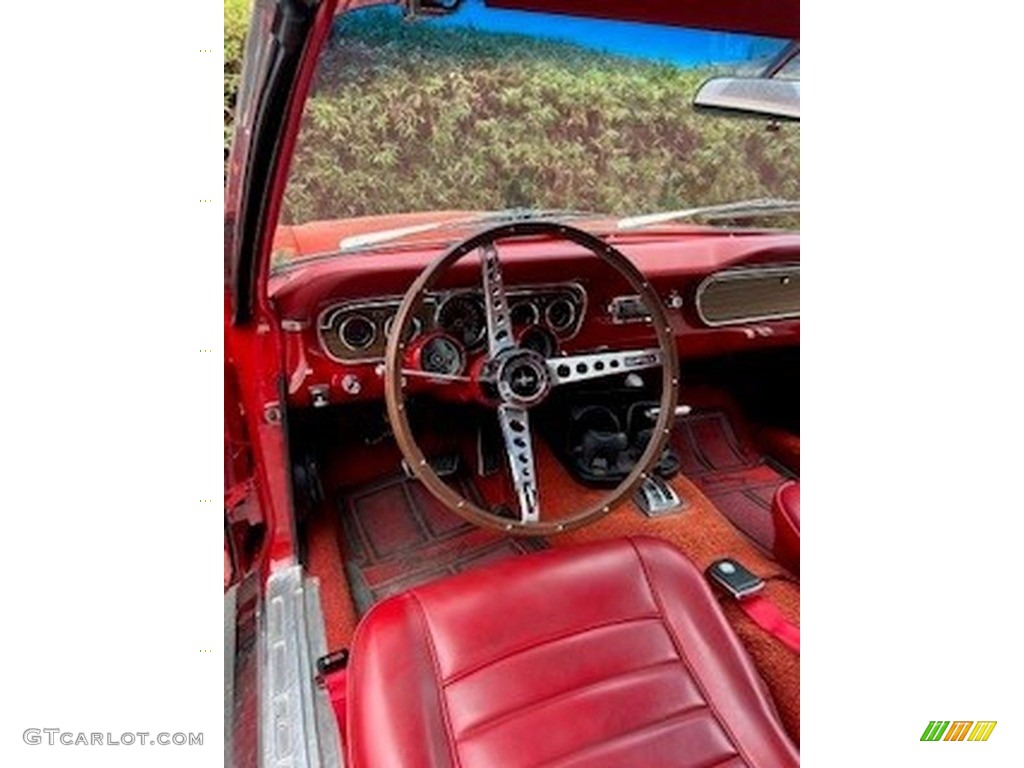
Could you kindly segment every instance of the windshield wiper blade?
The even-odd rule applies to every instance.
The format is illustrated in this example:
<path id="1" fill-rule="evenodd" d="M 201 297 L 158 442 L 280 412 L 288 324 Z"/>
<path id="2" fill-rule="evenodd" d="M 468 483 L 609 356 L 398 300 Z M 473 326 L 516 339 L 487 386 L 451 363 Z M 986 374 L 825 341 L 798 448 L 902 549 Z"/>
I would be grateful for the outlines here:
<path id="1" fill-rule="evenodd" d="M 485 212 L 465 217 L 384 230 L 343 238 L 339 243 L 339 252 L 346 253 L 362 250 L 378 245 L 397 240 L 413 235 L 469 225 L 532 220 L 592 216 L 592 213 L 572 210 L 513 208 L 502 210 Z"/>
<path id="2" fill-rule="evenodd" d="M 799 213 L 799 201 L 769 198 L 763 198 L 722 204 L 654 213 L 628 217 L 619 220 L 616 225 L 619 230 L 634 229 L 656 224 L 697 217 L 709 220 L 791 213 Z"/>

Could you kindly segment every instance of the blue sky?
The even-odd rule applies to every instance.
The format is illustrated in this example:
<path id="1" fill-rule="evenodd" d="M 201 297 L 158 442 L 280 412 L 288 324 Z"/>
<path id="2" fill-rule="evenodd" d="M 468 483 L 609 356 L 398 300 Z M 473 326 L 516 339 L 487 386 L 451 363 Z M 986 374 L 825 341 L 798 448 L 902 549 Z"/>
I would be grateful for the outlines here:
<path id="1" fill-rule="evenodd" d="M 465 0 L 457 13 L 429 22 L 443 26 L 473 27 L 496 32 L 517 32 L 539 37 L 570 41 L 588 47 L 639 58 L 670 62 L 683 66 L 696 66 L 740 62 L 755 58 L 762 58 L 781 48 L 784 42 L 761 37 L 633 23 L 487 8 L 482 0 Z"/>

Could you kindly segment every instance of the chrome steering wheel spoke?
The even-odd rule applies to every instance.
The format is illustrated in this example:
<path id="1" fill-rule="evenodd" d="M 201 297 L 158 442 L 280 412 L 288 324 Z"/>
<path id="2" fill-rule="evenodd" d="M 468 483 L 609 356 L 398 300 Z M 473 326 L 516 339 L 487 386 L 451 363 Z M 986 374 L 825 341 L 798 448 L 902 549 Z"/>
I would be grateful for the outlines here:
<path id="1" fill-rule="evenodd" d="M 513 404 L 500 404 L 498 408 L 498 415 L 506 451 L 510 471 L 519 502 L 521 523 L 537 523 L 540 517 L 538 490 L 528 413 L 526 409 Z"/>
<path id="2" fill-rule="evenodd" d="M 587 354 L 563 356 L 548 358 L 547 363 L 552 385 L 559 385 L 627 373 L 662 366 L 662 353 L 657 347 L 648 349 L 610 351 Z"/>
<path id="3" fill-rule="evenodd" d="M 479 249 L 481 262 L 483 295 L 487 326 L 488 354 L 492 359 L 505 350 L 515 346 L 510 315 L 510 310 L 504 288 L 502 272 L 496 247 L 492 242 Z"/>
<path id="4" fill-rule="evenodd" d="M 642 272 L 616 246 L 586 231 L 557 221 L 517 220 L 476 233 L 430 263 L 409 286 L 396 313 L 383 364 L 383 383 L 388 418 L 399 448 L 411 472 L 445 508 L 475 524 L 510 535 L 553 535 L 578 528 L 608 514 L 627 498 L 661 456 L 670 435 L 679 381 L 676 340 L 662 301 Z M 657 348 L 640 347 L 626 351 L 601 350 L 590 354 L 549 357 L 530 346 L 519 346 L 513 335 L 511 312 L 498 250 L 515 247 L 505 242 L 537 237 L 574 244 L 616 271 L 649 310 Z M 547 447 L 533 444 L 529 412 L 546 401 L 553 386 L 618 374 L 625 375 L 656 367 L 661 389 L 650 438 L 628 475 L 606 495 L 578 506 L 568 501 L 555 516 L 549 509 L 541 517 L 537 452 Z M 468 496 L 444 480 L 428 461 L 414 434 L 407 404 L 411 392 L 407 384 L 416 380 L 448 385 L 459 400 L 490 404 L 496 409 L 510 476 L 519 513 L 500 514 L 476 495 Z M 428 294 L 442 284 L 441 276 L 463 258 L 479 259 L 487 349 L 466 370 L 450 375 L 408 370 L 404 336 Z"/>

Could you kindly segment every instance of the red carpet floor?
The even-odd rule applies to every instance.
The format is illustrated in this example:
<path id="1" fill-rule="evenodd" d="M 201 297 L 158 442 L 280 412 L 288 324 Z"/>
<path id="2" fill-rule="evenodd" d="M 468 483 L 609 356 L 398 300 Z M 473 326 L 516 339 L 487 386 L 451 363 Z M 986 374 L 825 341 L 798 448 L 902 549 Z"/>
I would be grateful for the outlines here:
<path id="1" fill-rule="evenodd" d="M 716 409 L 696 409 L 694 413 L 678 422 L 672 438 L 672 445 L 680 455 L 683 474 L 694 483 L 737 528 L 766 550 L 771 550 L 774 536 L 770 513 L 771 502 L 776 489 L 790 477 L 789 473 L 760 454 L 743 432 L 736 428 L 727 411 Z"/>
<path id="2" fill-rule="evenodd" d="M 343 549 L 350 588 L 360 615 L 380 599 L 434 579 L 544 547 L 542 540 L 511 538 L 500 533 L 479 528 L 450 512 L 424 490 L 419 483 L 398 475 L 355 491 L 342 498 Z M 463 480 L 460 491 L 471 498 L 477 497 L 476 491 Z"/>

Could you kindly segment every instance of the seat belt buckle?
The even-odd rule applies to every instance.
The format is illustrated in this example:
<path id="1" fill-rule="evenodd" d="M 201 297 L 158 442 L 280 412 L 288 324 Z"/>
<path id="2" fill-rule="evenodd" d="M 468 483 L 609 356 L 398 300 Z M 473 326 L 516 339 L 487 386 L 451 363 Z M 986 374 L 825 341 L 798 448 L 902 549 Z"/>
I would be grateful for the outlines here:
<path id="1" fill-rule="evenodd" d="M 735 600 L 740 601 L 762 590 L 765 584 L 764 580 L 747 569 L 736 560 L 729 558 L 723 558 L 714 562 L 706 569 L 705 574 L 710 581 L 732 596 Z"/>

